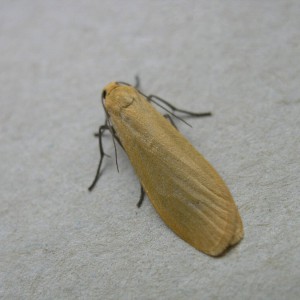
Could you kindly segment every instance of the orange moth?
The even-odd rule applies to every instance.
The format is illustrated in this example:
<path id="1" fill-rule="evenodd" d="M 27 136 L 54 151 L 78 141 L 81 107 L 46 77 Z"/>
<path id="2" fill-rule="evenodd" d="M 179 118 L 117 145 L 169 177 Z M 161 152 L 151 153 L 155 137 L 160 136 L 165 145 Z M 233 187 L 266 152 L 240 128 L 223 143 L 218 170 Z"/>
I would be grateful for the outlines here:
<path id="1" fill-rule="evenodd" d="M 147 96 L 131 85 L 121 82 L 112 82 L 103 89 L 102 101 L 106 116 L 106 123 L 100 127 L 98 136 L 101 156 L 96 176 L 89 190 L 92 190 L 99 178 L 102 161 L 105 154 L 102 145 L 102 135 L 107 129 L 112 134 L 113 138 L 117 140 L 125 151 L 141 183 L 141 197 L 138 205 L 139 207 L 146 193 L 154 207 L 167 226 L 185 241 L 197 249 L 211 256 L 222 255 L 227 248 L 239 242 L 243 237 L 243 225 L 238 209 L 226 185 L 220 176 L 211 165 L 189 142 L 176 128 L 171 118 L 176 111 L 196 116 L 203 116 L 210 115 L 210 113 L 199 114 L 178 109 L 164 100 L 156 96 Z M 154 108 L 150 102 L 153 102 L 160 106 L 166 106 L 172 110 L 165 109 L 170 113 L 165 117 Z"/>

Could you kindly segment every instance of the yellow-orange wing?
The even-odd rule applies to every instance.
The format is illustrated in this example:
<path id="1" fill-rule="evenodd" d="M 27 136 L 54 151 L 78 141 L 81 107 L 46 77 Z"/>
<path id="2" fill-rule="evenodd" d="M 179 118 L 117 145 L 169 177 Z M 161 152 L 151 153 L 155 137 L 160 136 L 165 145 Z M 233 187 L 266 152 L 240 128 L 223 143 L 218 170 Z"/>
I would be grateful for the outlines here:
<path id="1" fill-rule="evenodd" d="M 156 210 L 164 221 L 177 235 L 200 251 L 213 256 L 221 255 L 226 248 L 239 242 L 243 236 L 243 225 L 238 210 L 226 185 L 220 176 L 202 155 L 188 142 L 186 138 L 165 119 L 137 90 L 130 86 L 123 86 L 116 83 L 111 83 L 105 89 L 106 93 L 105 106 L 116 133 L 122 144 L 136 172 L 145 191 Z"/>

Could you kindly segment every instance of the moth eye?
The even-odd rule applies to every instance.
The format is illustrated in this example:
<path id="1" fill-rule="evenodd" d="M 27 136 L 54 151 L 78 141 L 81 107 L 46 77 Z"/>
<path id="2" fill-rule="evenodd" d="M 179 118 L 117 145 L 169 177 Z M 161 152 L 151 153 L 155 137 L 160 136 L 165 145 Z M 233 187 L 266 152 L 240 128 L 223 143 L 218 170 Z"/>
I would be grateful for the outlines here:
<path id="1" fill-rule="evenodd" d="M 102 98 L 105 99 L 106 95 L 106 90 L 103 90 L 102 94 Z"/>

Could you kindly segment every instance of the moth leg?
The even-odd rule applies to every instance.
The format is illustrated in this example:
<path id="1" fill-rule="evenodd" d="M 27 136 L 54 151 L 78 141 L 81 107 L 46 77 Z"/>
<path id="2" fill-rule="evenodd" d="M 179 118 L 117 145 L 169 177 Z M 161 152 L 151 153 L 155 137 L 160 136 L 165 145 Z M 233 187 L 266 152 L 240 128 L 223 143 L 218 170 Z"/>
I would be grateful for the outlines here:
<path id="1" fill-rule="evenodd" d="M 140 208 L 144 200 L 145 196 L 145 192 L 143 187 L 141 184 L 141 189 L 140 198 L 137 204 L 137 207 Z"/>
<path id="2" fill-rule="evenodd" d="M 96 134 L 94 135 L 97 136 L 99 140 L 99 141 L 100 159 L 96 173 L 95 177 L 92 183 L 88 189 L 90 191 L 92 191 L 96 184 L 100 176 L 100 171 L 103 159 L 103 158 L 106 154 L 104 152 L 102 142 L 102 137 L 104 132 L 110 128 L 106 125 L 103 125 L 99 127 L 99 132 Z"/>
<path id="3" fill-rule="evenodd" d="M 174 122 L 174 121 L 170 115 L 166 114 L 165 113 L 164 117 L 169 120 L 172 125 L 177 129 L 178 129 Z"/>
<path id="4" fill-rule="evenodd" d="M 188 115 L 198 117 L 202 117 L 211 116 L 212 114 L 211 112 L 197 113 L 177 108 L 173 105 L 165 100 L 157 96 L 153 95 L 149 95 L 147 98 L 151 101 L 153 101 L 153 99 L 155 99 L 161 102 L 167 106 L 173 111 L 184 113 Z"/>
<path id="5" fill-rule="evenodd" d="M 94 137 L 99 138 L 99 132 L 96 132 L 92 135 L 94 135 Z M 109 157 L 111 157 L 111 156 L 107 154 L 103 154 Z"/>

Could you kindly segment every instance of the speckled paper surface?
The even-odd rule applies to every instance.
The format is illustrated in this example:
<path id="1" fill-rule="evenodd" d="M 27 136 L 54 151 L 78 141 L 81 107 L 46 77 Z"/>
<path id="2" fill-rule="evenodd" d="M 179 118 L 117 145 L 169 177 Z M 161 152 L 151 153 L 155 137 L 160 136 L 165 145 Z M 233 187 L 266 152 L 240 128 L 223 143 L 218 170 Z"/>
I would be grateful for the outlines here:
<path id="1" fill-rule="evenodd" d="M 1 88 L 0 131 L 0 299 L 300 299 L 300 224 L 299 217 L 300 131 L 300 4 L 298 0 L 274 1 L 0 1 L 0 84 Z M 86 191 L 95 173 L 99 156 L 96 139 L 91 135 L 105 119 L 99 102 L 102 86 L 113 80 L 132 82 L 137 73 L 141 76 L 143 92 L 158 95 L 185 109 L 214 112 L 213 118 L 189 119 L 193 129 L 177 122 L 178 127 L 192 143 L 215 167 L 229 186 L 244 220 L 245 239 L 222 258 L 214 259 L 199 252 L 181 240 L 164 225 L 148 201 L 139 209 L 135 208 L 139 195 L 139 184 L 125 154 L 118 148 L 119 174 L 112 159 L 105 159 L 102 177 L 93 194 Z M 106 137 L 105 151 L 114 156 L 111 138 Z"/>

